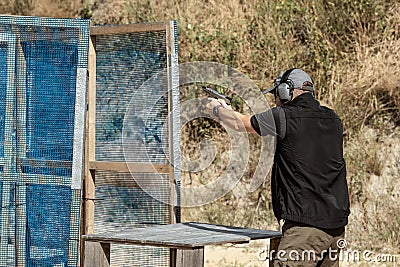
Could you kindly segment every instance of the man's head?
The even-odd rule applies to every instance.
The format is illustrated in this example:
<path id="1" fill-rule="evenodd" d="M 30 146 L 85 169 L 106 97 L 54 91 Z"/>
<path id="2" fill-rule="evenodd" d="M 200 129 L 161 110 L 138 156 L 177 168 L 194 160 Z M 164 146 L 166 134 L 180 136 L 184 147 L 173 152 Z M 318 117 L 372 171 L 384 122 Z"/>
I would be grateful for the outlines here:
<path id="1" fill-rule="evenodd" d="M 279 103 L 285 104 L 289 102 L 298 96 L 304 93 L 309 92 L 314 93 L 314 88 L 312 80 L 308 74 L 302 70 L 297 68 L 293 68 L 281 73 L 275 80 L 273 86 L 263 92 L 264 94 L 268 93 L 272 93 L 279 98 Z"/>

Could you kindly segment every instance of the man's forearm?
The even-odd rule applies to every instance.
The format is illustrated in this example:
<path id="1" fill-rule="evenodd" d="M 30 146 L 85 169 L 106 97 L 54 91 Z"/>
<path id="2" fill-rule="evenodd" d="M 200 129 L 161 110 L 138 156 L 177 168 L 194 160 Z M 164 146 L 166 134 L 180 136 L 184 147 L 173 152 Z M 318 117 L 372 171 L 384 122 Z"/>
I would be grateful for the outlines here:
<path id="1" fill-rule="evenodd" d="M 218 110 L 218 115 L 222 122 L 230 128 L 241 132 L 255 132 L 255 131 L 252 126 L 250 121 L 251 117 L 250 115 L 245 115 L 235 111 L 221 107 Z"/>

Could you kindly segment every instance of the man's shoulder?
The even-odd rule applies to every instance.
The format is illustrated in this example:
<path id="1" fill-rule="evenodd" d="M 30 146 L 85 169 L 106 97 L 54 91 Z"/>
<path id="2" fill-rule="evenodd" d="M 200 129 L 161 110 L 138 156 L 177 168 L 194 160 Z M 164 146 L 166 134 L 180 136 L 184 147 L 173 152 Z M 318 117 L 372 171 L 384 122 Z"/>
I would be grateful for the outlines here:
<path id="1" fill-rule="evenodd" d="M 327 106 L 321 105 L 320 107 L 321 111 L 325 113 L 330 114 L 335 117 L 338 117 L 336 118 L 340 119 L 338 114 L 337 114 L 335 110 Z"/>
<path id="2" fill-rule="evenodd" d="M 271 108 L 271 111 L 273 115 L 274 119 L 285 117 L 285 111 L 284 107 L 278 106 Z"/>

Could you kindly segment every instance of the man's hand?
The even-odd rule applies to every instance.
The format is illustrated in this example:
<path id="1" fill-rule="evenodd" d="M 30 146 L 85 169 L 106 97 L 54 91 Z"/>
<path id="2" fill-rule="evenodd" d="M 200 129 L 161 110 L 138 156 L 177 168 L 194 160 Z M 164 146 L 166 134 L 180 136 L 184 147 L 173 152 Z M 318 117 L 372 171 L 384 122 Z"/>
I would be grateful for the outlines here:
<path id="1" fill-rule="evenodd" d="M 217 100 L 225 109 L 232 110 L 232 109 L 231 105 L 228 105 L 223 99 L 219 99 Z"/>
<path id="2" fill-rule="evenodd" d="M 231 109 L 226 103 L 224 100 L 220 99 L 218 100 L 214 98 L 209 98 L 210 102 L 206 105 L 207 112 L 213 117 L 219 119 L 218 112 L 220 108 L 227 108 Z"/>

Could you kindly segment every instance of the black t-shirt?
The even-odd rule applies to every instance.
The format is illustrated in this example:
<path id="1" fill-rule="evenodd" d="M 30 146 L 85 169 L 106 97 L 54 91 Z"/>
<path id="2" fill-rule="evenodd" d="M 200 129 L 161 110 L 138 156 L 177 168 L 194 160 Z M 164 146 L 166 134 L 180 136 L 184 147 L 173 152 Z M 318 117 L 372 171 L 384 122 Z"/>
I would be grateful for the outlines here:
<path id="1" fill-rule="evenodd" d="M 251 119 L 251 124 L 253 128 L 260 136 L 271 135 L 277 135 L 278 139 L 281 140 L 285 137 L 286 131 L 286 120 L 284 111 L 282 107 L 275 107 L 269 110 L 252 116 Z"/>

